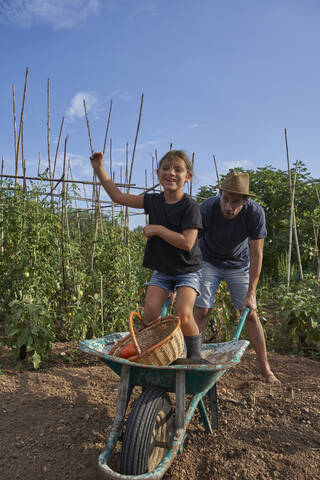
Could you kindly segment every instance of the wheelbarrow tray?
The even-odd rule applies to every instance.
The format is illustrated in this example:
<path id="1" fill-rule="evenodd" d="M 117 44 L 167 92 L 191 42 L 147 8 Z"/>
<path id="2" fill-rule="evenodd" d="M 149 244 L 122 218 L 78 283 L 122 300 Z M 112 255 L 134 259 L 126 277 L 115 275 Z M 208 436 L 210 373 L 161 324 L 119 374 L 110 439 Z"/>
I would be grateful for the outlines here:
<path id="1" fill-rule="evenodd" d="M 249 343 L 247 340 L 232 340 L 227 342 L 212 344 L 204 344 L 202 347 L 202 356 L 211 363 L 200 365 L 172 365 L 166 366 L 144 365 L 121 358 L 112 356 L 108 353 L 116 342 L 128 334 L 128 332 L 118 332 L 101 338 L 86 340 L 79 342 L 79 349 L 86 353 L 98 357 L 112 369 L 117 375 L 121 376 L 121 369 L 124 364 L 130 366 L 130 385 L 135 386 L 158 386 L 162 387 L 169 392 L 175 392 L 177 370 L 184 370 L 186 377 L 186 393 L 195 394 L 208 389 L 221 375 L 227 369 L 240 362 L 242 356 Z"/>

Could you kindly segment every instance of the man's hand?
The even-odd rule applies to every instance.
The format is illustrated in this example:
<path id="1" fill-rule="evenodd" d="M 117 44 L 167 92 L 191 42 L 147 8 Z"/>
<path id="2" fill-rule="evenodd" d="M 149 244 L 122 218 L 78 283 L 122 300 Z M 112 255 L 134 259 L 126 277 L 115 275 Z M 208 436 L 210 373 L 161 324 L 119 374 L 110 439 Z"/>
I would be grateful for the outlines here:
<path id="1" fill-rule="evenodd" d="M 257 307 L 256 298 L 254 294 L 248 292 L 243 303 L 241 311 L 242 311 L 247 307 L 251 308 L 250 309 L 250 313 L 252 314 L 256 313 L 257 309 Z"/>
<path id="2" fill-rule="evenodd" d="M 99 170 L 97 169 L 103 168 L 104 164 L 104 156 L 102 152 L 94 152 L 90 158 L 92 166 L 94 170 Z"/>
<path id="3" fill-rule="evenodd" d="M 153 237 L 154 236 L 158 235 L 159 227 L 159 225 L 147 224 L 143 229 L 144 234 L 147 239 L 149 239 Z"/>

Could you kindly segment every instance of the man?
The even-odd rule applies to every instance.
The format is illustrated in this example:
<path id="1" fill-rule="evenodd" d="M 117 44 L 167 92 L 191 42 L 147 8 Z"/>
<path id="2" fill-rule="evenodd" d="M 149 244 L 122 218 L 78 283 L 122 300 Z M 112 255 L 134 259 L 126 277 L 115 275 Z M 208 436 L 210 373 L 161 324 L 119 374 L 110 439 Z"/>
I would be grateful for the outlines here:
<path id="1" fill-rule="evenodd" d="M 245 173 L 238 173 L 233 170 L 227 176 L 220 186 L 220 196 L 211 197 L 203 202 L 200 207 L 203 224 L 203 232 L 200 241 L 200 246 L 203 256 L 203 263 L 201 274 L 200 296 L 195 303 L 195 317 L 200 331 L 204 334 L 214 301 L 215 293 L 220 282 L 224 279 L 230 291 L 235 309 L 242 310 L 247 306 L 251 309 L 246 320 L 246 327 L 249 338 L 256 352 L 262 374 L 268 383 L 279 384 L 280 382 L 273 373 L 268 362 L 264 333 L 257 314 L 256 290 L 262 266 L 264 239 L 267 234 L 264 209 L 251 199 L 253 195 L 249 193 L 249 175 Z"/>

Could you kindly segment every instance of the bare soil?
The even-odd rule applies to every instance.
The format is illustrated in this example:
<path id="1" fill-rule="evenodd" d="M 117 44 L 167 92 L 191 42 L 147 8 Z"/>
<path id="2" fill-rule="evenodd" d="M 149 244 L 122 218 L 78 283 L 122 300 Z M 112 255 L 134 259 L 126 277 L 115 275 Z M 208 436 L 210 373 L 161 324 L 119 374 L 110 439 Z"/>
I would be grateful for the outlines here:
<path id="1" fill-rule="evenodd" d="M 261 479 L 308 480 L 319 478 L 320 466 L 320 363 L 306 358 L 269 353 L 269 359 L 273 369 L 282 382 L 282 386 L 272 386 L 264 383 L 258 372 L 254 353 L 249 350 L 244 355 L 241 362 L 225 373 L 218 383 L 219 407 L 219 429 L 212 434 L 205 433 L 199 414 L 195 415 L 189 428 L 183 453 L 178 455 L 164 478 L 168 480 L 230 479 L 257 480 Z M 1 347 L 0 358 L 1 369 L 0 382 L 0 478 L 8 480 L 29 479 L 64 480 L 103 479 L 97 468 L 98 455 L 105 445 L 110 427 L 115 415 L 119 378 L 103 363 L 78 351 L 74 343 L 55 344 L 52 359 L 35 372 L 26 361 L 17 372 L 8 349 Z"/>

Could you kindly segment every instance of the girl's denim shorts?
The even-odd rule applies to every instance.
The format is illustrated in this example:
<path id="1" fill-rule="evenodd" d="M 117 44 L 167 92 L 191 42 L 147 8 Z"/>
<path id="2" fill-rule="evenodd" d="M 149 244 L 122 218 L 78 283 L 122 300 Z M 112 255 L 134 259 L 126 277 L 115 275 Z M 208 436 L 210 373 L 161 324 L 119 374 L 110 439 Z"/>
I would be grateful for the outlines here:
<path id="1" fill-rule="evenodd" d="M 198 272 L 194 272 L 182 274 L 174 275 L 165 274 L 157 271 L 154 271 L 149 282 L 146 283 L 147 286 L 157 286 L 161 288 L 170 293 L 175 292 L 177 288 L 184 286 L 191 287 L 196 291 L 198 296 L 200 293 L 200 280 Z"/>

